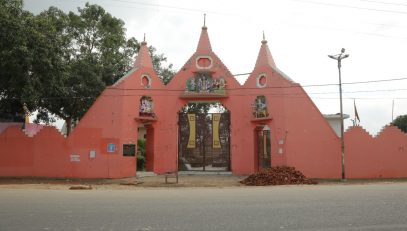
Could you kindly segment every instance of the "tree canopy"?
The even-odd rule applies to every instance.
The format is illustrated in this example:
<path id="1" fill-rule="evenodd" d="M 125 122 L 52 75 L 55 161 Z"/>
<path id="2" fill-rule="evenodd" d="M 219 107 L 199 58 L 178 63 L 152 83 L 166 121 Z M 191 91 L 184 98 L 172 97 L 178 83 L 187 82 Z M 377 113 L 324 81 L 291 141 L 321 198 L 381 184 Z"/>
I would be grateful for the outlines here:
<path id="1" fill-rule="evenodd" d="M 1 116 L 4 117 L 7 115 L 14 116 L 17 114 L 22 114 L 23 101 L 31 105 L 35 104 L 35 99 L 39 94 L 34 90 L 38 86 L 38 82 L 30 71 L 33 62 L 35 42 L 39 36 L 35 33 L 34 16 L 30 13 L 22 10 L 22 0 L 16 0 L 12 1 L 6 0 L 0 0 L 0 103 L 0 108 Z"/>
<path id="2" fill-rule="evenodd" d="M 100 6 L 87 3 L 84 8 L 78 8 L 78 13 L 72 12 L 66 13 L 55 7 L 51 7 L 38 15 L 34 15 L 22 9 L 22 0 L 0 0 L 0 95 L 0 111 L 12 114 L 21 112 L 23 103 L 26 103 L 31 111 L 38 111 L 37 121 L 52 122 L 54 115 L 66 121 L 69 134 L 71 124 L 81 118 L 106 86 L 111 85 L 132 68 L 133 58 L 138 52 L 140 48 L 139 42 L 134 38 L 126 38 L 126 31 L 124 22 L 108 13 Z M 162 54 L 157 54 L 155 48 L 151 46 L 149 48 L 156 72 L 166 85 L 175 73 L 171 65 L 165 66 L 166 57 Z"/>
<path id="3" fill-rule="evenodd" d="M 393 120 L 391 124 L 398 127 L 401 130 L 406 133 L 407 133 L 407 115 L 401 115 L 399 116 L 395 119 Z"/>

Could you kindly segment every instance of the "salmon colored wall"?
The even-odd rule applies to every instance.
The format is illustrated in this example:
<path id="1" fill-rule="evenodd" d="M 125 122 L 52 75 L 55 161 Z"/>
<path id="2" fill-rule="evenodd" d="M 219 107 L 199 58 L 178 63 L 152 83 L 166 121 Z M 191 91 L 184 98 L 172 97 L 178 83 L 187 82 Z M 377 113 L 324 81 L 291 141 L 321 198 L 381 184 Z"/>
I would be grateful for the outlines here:
<path id="1" fill-rule="evenodd" d="M 135 176 L 136 172 L 136 157 L 123 157 L 122 152 L 122 145 L 128 143 L 137 144 L 137 129 L 139 125 L 135 120 L 139 110 L 139 101 L 142 95 L 134 94 L 134 90 L 122 90 L 127 87 L 119 84 L 106 88 L 84 116 L 68 138 L 63 137 L 55 128 L 46 127 L 41 130 L 33 137 L 29 137 L 21 131 L 21 125 L 8 128 L 0 134 L 0 176 L 31 176 L 54 177 L 95 178 L 117 178 Z M 133 81 L 134 86 L 141 89 L 140 82 L 134 84 L 142 71 L 133 69 L 126 79 L 128 83 Z M 115 143 L 117 150 L 113 153 L 107 153 L 107 143 Z M 80 162 L 71 161 L 71 155 L 78 155 Z M 152 70 L 144 70 L 143 74 L 156 75 Z M 96 153 L 96 157 L 91 159 L 89 153 L 93 149 Z M 156 84 L 162 84 L 155 75 L 157 79 Z"/>
<path id="2" fill-rule="evenodd" d="M 63 137 L 56 129 L 49 127 L 35 130 L 35 137 L 29 137 L 21 131 L 21 125 L 0 126 L 0 176 L 33 176 L 89 178 L 114 178 L 136 176 L 136 157 L 123 157 L 122 144 L 137 144 L 138 127 L 143 126 L 148 127 L 147 140 L 147 169 L 159 173 L 177 170 L 178 152 L 178 113 L 188 102 L 205 101 L 218 101 L 230 111 L 231 121 L 230 147 L 231 171 L 235 174 L 249 174 L 257 171 L 257 160 L 255 130 L 267 125 L 271 133 L 271 166 L 287 165 L 295 167 L 311 178 L 341 178 L 341 166 L 340 140 L 301 86 L 290 79 L 276 67 L 267 45 L 267 41 L 263 40 L 255 67 L 243 86 L 239 84 L 227 68 L 211 49 L 206 27 L 203 27 L 197 50 L 174 77 L 168 85 L 163 84 L 153 69 L 146 44 L 143 42 L 134 68 L 113 85 L 106 88 L 83 117 L 68 138 Z M 406 163 L 407 159 L 406 135 L 395 128 L 386 128 L 378 137 L 373 138 L 358 127 L 350 129 L 345 135 L 346 165 L 347 178 L 407 177 Z M 225 77 L 228 97 L 212 98 L 187 98 L 183 97 L 187 80 L 200 71 L 210 72 L 214 78 Z M 257 96 L 266 96 L 269 117 L 265 119 L 255 120 L 252 111 L 252 106 Z M 155 118 L 147 121 L 139 116 L 140 100 L 144 96 L 152 97 L 154 107 Z M 212 65 L 199 69 L 196 65 L 198 57 L 204 57 L 207 65 L 211 59 Z M 257 79 L 260 74 L 265 74 L 266 84 L 264 88 L 257 86 Z M 107 146 L 110 142 L 116 144 L 117 149 L 112 153 L 107 153 Z M 151 80 L 151 86 L 143 85 L 142 78 L 146 74 Z M 96 153 L 96 157 L 92 159 L 88 153 L 93 149 Z M 79 161 L 72 161 L 72 155 L 79 155 Z"/>
<path id="3" fill-rule="evenodd" d="M 407 177 L 407 134 L 404 133 L 396 127 L 392 126 L 387 126 L 375 137 L 373 137 L 360 126 L 354 126 L 345 132 L 345 173 L 347 178 L 398 178 Z"/>
<path id="4" fill-rule="evenodd" d="M 31 154 L 34 146 L 33 140 L 24 134 L 21 129 L 21 125 L 16 125 L 6 128 L 0 135 L 0 176 L 30 176 L 33 172 L 33 168 L 35 156 Z"/>
<path id="5" fill-rule="evenodd" d="M 272 119 L 270 122 L 264 122 L 271 128 L 272 166 L 283 165 L 293 166 L 302 171 L 306 176 L 314 178 L 340 178 L 341 171 L 340 158 L 340 140 L 314 104 L 299 84 L 293 82 L 285 77 L 281 72 L 270 67 L 259 67 L 254 70 L 252 74 L 245 83 L 241 94 L 249 96 L 239 101 L 246 105 L 244 113 L 242 112 L 244 120 L 250 121 L 253 117 L 249 106 L 253 103 L 256 96 L 263 95 L 266 97 L 268 105 L 268 111 Z M 258 88 L 256 84 L 256 78 L 261 74 L 265 74 L 267 81 L 265 88 Z M 253 139 L 247 139 L 246 146 L 255 150 Z M 253 131 L 254 127 L 253 125 L 249 128 Z M 240 126 L 244 128 L 248 128 L 248 126 Z"/>

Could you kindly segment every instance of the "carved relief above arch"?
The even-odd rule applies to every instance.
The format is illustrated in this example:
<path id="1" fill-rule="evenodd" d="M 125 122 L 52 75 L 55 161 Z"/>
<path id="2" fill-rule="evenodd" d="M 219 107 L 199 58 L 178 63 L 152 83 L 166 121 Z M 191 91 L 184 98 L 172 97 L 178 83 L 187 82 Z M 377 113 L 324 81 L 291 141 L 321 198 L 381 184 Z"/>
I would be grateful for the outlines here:
<path id="1" fill-rule="evenodd" d="M 210 72 L 196 72 L 194 77 L 189 78 L 186 82 L 185 91 L 181 97 L 184 98 L 203 98 L 201 97 L 218 98 L 227 97 L 226 88 L 227 84 L 224 77 L 220 77 L 214 78 Z"/>

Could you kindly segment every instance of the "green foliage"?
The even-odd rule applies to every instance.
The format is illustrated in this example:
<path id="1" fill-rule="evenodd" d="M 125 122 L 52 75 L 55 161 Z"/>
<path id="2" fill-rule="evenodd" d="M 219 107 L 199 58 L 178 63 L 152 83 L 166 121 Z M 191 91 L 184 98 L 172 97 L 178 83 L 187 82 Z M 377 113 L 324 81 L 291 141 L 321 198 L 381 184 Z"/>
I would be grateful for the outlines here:
<path id="1" fill-rule="evenodd" d="M 146 156 L 146 141 L 141 139 L 138 139 L 137 156 L 137 170 L 139 171 L 143 171 L 145 170 Z"/>
<path id="2" fill-rule="evenodd" d="M 209 113 L 210 110 L 217 113 L 222 113 L 227 112 L 227 110 L 221 103 L 217 102 L 196 102 L 194 103 L 189 103 L 182 108 L 181 111 L 183 113 L 201 113 L 205 114 Z"/>
<path id="3" fill-rule="evenodd" d="M 43 32 L 45 39 L 56 41 L 48 46 L 51 54 L 50 64 L 54 61 L 58 64 L 48 68 L 35 70 L 39 75 L 45 79 L 43 87 L 46 91 L 39 105 L 41 118 L 46 118 L 49 113 L 54 114 L 66 121 L 69 134 L 72 123 L 80 119 L 86 112 L 100 93 L 107 85 L 111 85 L 127 71 L 131 68 L 131 61 L 137 49 L 137 43 L 133 39 L 126 41 L 123 21 L 113 17 L 101 7 L 96 5 L 91 5 L 87 3 L 84 9 L 78 8 L 79 15 L 72 12 L 66 14 L 56 8 L 52 7 L 37 16 L 39 22 L 44 22 L 41 28 L 47 28 Z M 50 30 L 52 33 L 45 32 Z"/>
<path id="4" fill-rule="evenodd" d="M 407 133 L 407 115 L 400 115 L 402 116 L 398 116 L 396 119 L 395 118 L 391 124 L 398 127 L 401 130 L 406 133 Z"/>
<path id="5" fill-rule="evenodd" d="M 167 61 L 167 58 L 162 54 L 156 54 L 156 50 L 154 47 L 150 46 L 149 49 L 150 54 L 152 58 L 152 62 L 155 70 L 157 73 L 157 74 L 166 86 L 170 81 L 175 74 L 176 72 L 172 69 L 173 65 L 171 64 L 170 63 L 168 67 L 166 67 L 162 64 Z"/>
<path id="6" fill-rule="evenodd" d="M 48 122 L 53 122 L 52 114 L 67 121 L 68 135 L 72 124 L 83 116 L 105 87 L 111 85 L 131 69 L 134 57 L 140 49 L 140 45 L 135 38 L 126 39 L 125 30 L 123 21 L 112 16 L 99 6 L 87 3 L 84 8 L 78 8 L 78 13 L 71 12 L 67 14 L 53 6 L 36 16 L 22 9 L 22 0 L 0 0 L 0 111 L 12 114 L 21 113 L 23 103 L 27 104 L 30 111 L 38 110 L 37 121 Z M 173 77 L 172 65 L 166 67 L 162 64 L 167 60 L 162 54 L 157 55 L 154 47 L 150 47 L 154 67 L 165 84 Z"/>
<path id="7" fill-rule="evenodd" d="M 30 13 L 22 9 L 22 0 L 0 0 L 0 111 L 3 114 L 23 114 L 22 102 L 26 102 L 30 108 L 34 107 L 35 99 L 38 95 L 34 88 L 38 85 L 38 79 L 30 72 L 31 64 L 34 58 L 34 53 L 33 49 L 36 45 L 36 40 L 38 39 L 38 35 L 35 31 L 33 20 L 34 16 Z"/>

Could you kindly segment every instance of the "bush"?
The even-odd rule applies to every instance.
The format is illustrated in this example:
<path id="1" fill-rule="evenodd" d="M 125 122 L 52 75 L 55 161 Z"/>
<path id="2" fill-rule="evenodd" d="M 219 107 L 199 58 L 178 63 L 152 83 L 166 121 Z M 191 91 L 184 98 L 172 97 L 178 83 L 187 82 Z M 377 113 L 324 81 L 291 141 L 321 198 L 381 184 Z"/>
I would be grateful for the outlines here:
<path id="1" fill-rule="evenodd" d="M 395 118 L 391 124 L 392 125 L 396 126 L 401 130 L 406 133 L 407 133 L 407 115 L 400 115 L 402 116 L 398 116 L 396 119 Z"/>
<path id="2" fill-rule="evenodd" d="M 139 139 L 138 141 L 137 156 L 137 170 L 140 171 L 145 171 L 146 153 L 146 141 L 144 140 Z"/>

